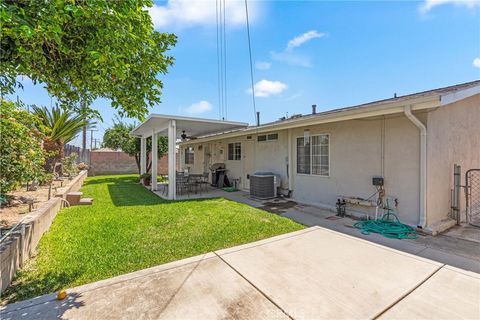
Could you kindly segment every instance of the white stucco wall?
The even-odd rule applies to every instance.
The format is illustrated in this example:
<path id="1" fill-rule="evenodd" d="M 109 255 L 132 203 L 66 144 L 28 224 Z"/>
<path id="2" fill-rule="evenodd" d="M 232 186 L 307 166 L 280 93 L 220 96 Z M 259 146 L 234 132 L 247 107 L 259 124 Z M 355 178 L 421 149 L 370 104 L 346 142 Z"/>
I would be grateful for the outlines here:
<path id="1" fill-rule="evenodd" d="M 460 101 L 428 112 L 428 124 L 427 157 L 428 161 L 427 184 L 428 195 L 427 200 L 427 224 L 432 225 L 448 217 L 451 204 L 451 190 L 453 186 L 453 167 L 455 163 L 462 167 L 461 184 L 465 184 L 465 171 L 472 168 L 480 168 L 480 93 Z M 465 219 L 465 200 L 462 188 L 461 193 L 461 215 L 463 222 Z"/>
<path id="2" fill-rule="evenodd" d="M 285 160 L 287 156 L 287 131 L 274 131 L 270 133 L 278 133 L 278 140 L 261 142 L 257 142 L 257 136 L 254 134 L 248 135 L 251 139 L 247 139 L 247 135 L 235 138 L 199 143 L 188 144 L 194 148 L 195 152 L 194 166 L 184 164 L 184 158 L 182 158 L 182 168 L 188 167 L 190 172 L 195 173 L 200 173 L 204 172 L 205 164 L 207 160 L 207 169 L 212 164 L 217 162 L 224 163 L 228 171 L 227 174 L 230 179 L 240 179 L 240 187 L 244 188 L 248 187 L 247 174 L 252 174 L 257 171 L 270 171 L 280 175 L 282 179 L 282 187 L 288 188 L 288 184 Z M 242 144 L 242 160 L 228 160 L 228 144 L 239 142 Z M 209 162 L 204 156 L 204 149 L 207 145 L 211 154 Z M 247 157 L 252 161 L 252 165 L 248 167 L 245 163 Z M 253 144 L 253 148 L 247 149 L 245 143 Z M 184 145 L 181 148 L 182 157 L 184 156 Z M 203 150 L 197 150 L 201 144 Z M 248 154 L 247 150 L 251 150 L 252 154 Z"/>
<path id="3" fill-rule="evenodd" d="M 339 196 L 352 196 L 366 198 L 370 196 L 376 191 L 372 183 L 372 177 L 384 175 L 386 195 L 398 199 L 398 212 L 402 221 L 415 226 L 419 219 L 419 130 L 402 113 L 383 118 L 379 117 L 360 120 L 354 120 L 292 129 L 292 156 L 290 162 L 292 169 L 292 186 L 294 199 L 301 202 L 330 207 L 334 207 L 336 200 Z M 208 144 L 211 151 L 210 164 L 216 162 L 226 162 L 229 178 L 242 178 L 242 186 L 249 183 L 245 179 L 247 173 L 258 171 L 271 171 L 281 175 L 283 188 L 288 189 L 286 159 L 288 152 L 288 139 L 287 130 L 271 131 L 279 135 L 277 141 L 257 142 L 256 134 L 251 134 L 250 143 L 254 144 L 253 155 L 246 154 L 247 136 L 193 144 L 195 151 L 195 164 L 190 171 L 197 173 L 203 172 L 203 150 L 198 152 L 198 147 L 201 143 L 203 149 Z M 309 129 L 311 135 L 322 133 L 330 133 L 330 177 L 296 174 L 296 137 L 303 137 L 304 129 Z M 228 142 L 242 142 L 242 161 L 227 160 Z M 253 157 L 253 167 L 251 172 L 245 172 L 245 158 L 249 156 Z M 415 113 L 419 119 L 426 123 L 427 113 Z M 352 210 L 359 211 L 372 212 L 372 209 L 356 207 Z M 383 173 L 382 170 L 382 140 L 383 144 Z M 384 139 L 382 139 L 382 129 L 384 125 Z"/>
<path id="4" fill-rule="evenodd" d="M 385 181 L 386 196 L 399 199 L 398 209 L 399 217 L 403 222 L 413 225 L 418 224 L 419 202 L 419 133 L 417 128 L 401 114 L 394 116 L 390 116 L 385 119 L 384 158 L 384 170 L 382 174 L 382 124 L 383 120 L 378 118 L 361 120 L 354 120 L 294 129 L 292 136 L 295 153 L 296 138 L 303 136 L 304 129 L 309 129 L 311 135 L 327 132 L 330 136 L 330 177 L 309 175 L 294 174 L 294 189 L 293 196 L 297 201 L 333 207 L 338 196 L 350 196 L 367 198 L 375 192 L 371 177 L 384 175 Z M 296 156 L 292 160 L 294 169 L 296 173 Z M 356 211 L 363 211 L 362 208 L 355 208 Z M 425 115 L 417 115 L 421 120 Z"/>

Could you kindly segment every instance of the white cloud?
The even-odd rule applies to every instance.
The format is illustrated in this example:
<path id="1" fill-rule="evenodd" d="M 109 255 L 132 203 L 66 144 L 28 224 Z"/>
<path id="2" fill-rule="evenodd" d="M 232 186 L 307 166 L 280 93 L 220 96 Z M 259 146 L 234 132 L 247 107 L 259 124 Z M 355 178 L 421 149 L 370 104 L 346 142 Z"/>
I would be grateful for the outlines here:
<path id="1" fill-rule="evenodd" d="M 316 30 L 311 30 L 294 38 L 288 42 L 286 50 L 291 50 L 296 47 L 298 47 L 311 40 L 316 38 L 320 38 L 326 35 L 324 34 L 326 33 L 320 33 Z"/>
<path id="2" fill-rule="evenodd" d="M 257 69 L 262 70 L 267 70 L 271 68 L 271 64 L 270 62 L 262 61 L 256 61 L 255 66 Z"/>
<path id="3" fill-rule="evenodd" d="M 480 6 L 480 1 L 478 0 L 425 0 L 421 6 L 420 4 L 419 11 L 422 13 L 426 13 L 433 9 L 435 7 L 446 4 L 452 4 L 458 6 L 464 6 L 470 9 Z"/>
<path id="4" fill-rule="evenodd" d="M 312 64 L 310 58 L 306 56 L 302 55 L 300 55 L 291 51 L 286 51 L 278 52 L 272 51 L 271 50 L 270 55 L 273 61 L 274 60 L 287 63 L 288 64 L 294 66 L 308 67 L 312 67 Z"/>
<path id="5" fill-rule="evenodd" d="M 166 4 L 160 5 L 154 4 L 151 8 L 147 8 L 151 16 L 156 29 L 170 27 L 181 28 L 203 26 L 216 26 L 216 1 L 210 0 L 167 0 Z M 225 21 L 228 26 L 244 26 L 246 21 L 245 14 L 244 1 L 226 0 L 225 11 Z M 255 22 L 260 13 L 260 7 L 258 2 L 252 2 L 249 6 L 249 16 L 250 22 Z"/>
<path id="6" fill-rule="evenodd" d="M 199 114 L 207 112 L 212 110 L 212 105 L 208 101 L 202 100 L 202 101 L 195 103 L 194 103 L 185 109 L 184 110 L 186 113 L 191 114 Z"/>
<path id="7" fill-rule="evenodd" d="M 258 97 L 268 97 L 274 95 L 280 94 L 282 92 L 287 89 L 288 86 L 284 83 L 277 81 L 262 80 L 257 82 L 254 86 L 255 92 L 255 96 Z M 252 91 L 253 90 L 249 89 L 245 92 L 251 95 Z"/>
<path id="8" fill-rule="evenodd" d="M 480 57 L 478 57 L 474 59 L 473 62 L 473 66 L 477 68 L 480 68 Z"/>
<path id="9" fill-rule="evenodd" d="M 307 56 L 299 54 L 294 49 L 299 47 L 311 40 L 317 38 L 321 38 L 325 36 L 325 33 L 319 32 L 316 30 L 311 30 L 293 38 L 294 39 L 289 40 L 285 49 L 279 52 L 275 51 L 271 51 L 270 54 L 271 59 L 277 61 L 284 62 L 290 65 L 296 66 L 307 67 L 312 67 L 311 59 Z"/>

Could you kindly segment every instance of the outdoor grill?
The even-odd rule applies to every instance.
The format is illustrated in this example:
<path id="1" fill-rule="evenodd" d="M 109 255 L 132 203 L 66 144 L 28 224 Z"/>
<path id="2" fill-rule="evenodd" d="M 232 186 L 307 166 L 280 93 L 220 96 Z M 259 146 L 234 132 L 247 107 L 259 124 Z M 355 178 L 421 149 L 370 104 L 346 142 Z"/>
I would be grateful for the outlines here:
<path id="1" fill-rule="evenodd" d="M 210 166 L 211 176 L 211 185 L 215 187 L 221 188 L 230 186 L 226 173 L 227 169 L 226 168 L 225 163 L 215 163 Z"/>

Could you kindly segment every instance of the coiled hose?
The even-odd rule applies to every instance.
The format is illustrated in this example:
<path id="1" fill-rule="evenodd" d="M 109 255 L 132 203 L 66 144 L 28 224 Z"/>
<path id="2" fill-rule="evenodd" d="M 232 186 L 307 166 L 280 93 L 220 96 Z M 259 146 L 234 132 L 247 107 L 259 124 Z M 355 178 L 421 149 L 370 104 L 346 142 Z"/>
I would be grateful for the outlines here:
<path id="1" fill-rule="evenodd" d="M 417 234 L 415 229 L 407 225 L 401 223 L 397 216 L 393 213 L 387 211 L 380 219 L 376 220 L 367 220 L 358 222 L 354 224 L 354 227 L 360 229 L 362 234 L 367 235 L 371 234 L 372 232 L 380 234 L 385 237 L 389 238 L 398 239 L 413 239 L 417 238 Z"/>

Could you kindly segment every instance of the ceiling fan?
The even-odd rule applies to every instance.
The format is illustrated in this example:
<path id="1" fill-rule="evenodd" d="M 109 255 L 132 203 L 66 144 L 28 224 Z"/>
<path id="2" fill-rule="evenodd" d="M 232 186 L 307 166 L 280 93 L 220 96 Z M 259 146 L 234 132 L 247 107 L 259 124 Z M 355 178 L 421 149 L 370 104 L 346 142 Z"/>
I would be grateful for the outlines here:
<path id="1" fill-rule="evenodd" d="M 197 139 L 195 138 L 197 137 L 189 136 L 185 133 L 185 130 L 182 130 L 181 138 L 182 140 L 191 139 L 189 140 L 193 139 Z"/>

